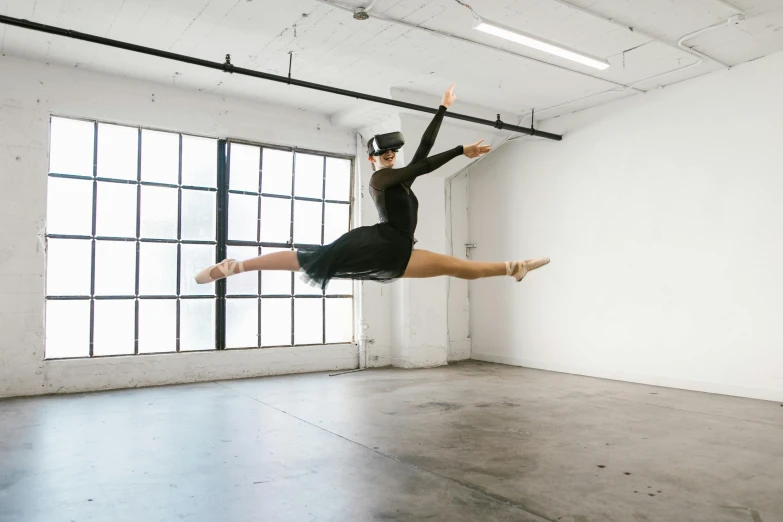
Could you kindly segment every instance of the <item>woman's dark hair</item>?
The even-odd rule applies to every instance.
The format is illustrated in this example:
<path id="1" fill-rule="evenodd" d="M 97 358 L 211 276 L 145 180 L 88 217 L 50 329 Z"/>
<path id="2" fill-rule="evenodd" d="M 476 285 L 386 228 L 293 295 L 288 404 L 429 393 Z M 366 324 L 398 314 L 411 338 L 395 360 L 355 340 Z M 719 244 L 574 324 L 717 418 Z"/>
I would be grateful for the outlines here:
<path id="1" fill-rule="evenodd" d="M 367 141 L 367 150 L 368 156 L 371 156 L 371 144 L 374 139 L 374 137 Z M 371 161 L 371 165 L 374 172 L 375 170 L 375 163 Z"/>

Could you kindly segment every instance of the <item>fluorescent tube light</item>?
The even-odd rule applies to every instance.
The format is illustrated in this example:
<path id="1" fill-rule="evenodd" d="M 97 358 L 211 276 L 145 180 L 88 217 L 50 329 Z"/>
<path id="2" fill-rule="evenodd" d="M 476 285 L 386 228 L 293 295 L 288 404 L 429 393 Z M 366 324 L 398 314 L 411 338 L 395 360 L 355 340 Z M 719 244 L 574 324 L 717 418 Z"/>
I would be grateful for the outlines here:
<path id="1" fill-rule="evenodd" d="M 485 33 L 502 38 L 554 55 L 574 61 L 603 71 L 611 66 L 607 61 L 581 53 L 547 41 L 541 38 L 532 36 L 516 30 L 508 28 L 496 23 L 479 20 L 479 22 L 474 28 Z"/>

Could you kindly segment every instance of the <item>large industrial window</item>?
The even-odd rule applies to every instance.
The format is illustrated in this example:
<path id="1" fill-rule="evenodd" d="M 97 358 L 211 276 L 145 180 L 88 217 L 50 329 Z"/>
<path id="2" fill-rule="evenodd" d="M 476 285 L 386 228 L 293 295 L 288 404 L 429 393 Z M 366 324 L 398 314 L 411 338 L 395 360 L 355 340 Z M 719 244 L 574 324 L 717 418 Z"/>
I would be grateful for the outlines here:
<path id="1" fill-rule="evenodd" d="M 209 285 L 195 285 L 194 272 L 225 257 L 246 258 L 303 245 L 326 244 L 350 228 L 352 162 L 350 158 L 274 148 L 96 122 L 54 117 L 51 122 L 47 225 L 46 324 L 46 358 L 66 358 L 336 343 L 353 341 L 353 302 L 351 281 L 334 281 L 325 294 L 302 283 L 298 277 L 286 272 L 248 273 Z"/>

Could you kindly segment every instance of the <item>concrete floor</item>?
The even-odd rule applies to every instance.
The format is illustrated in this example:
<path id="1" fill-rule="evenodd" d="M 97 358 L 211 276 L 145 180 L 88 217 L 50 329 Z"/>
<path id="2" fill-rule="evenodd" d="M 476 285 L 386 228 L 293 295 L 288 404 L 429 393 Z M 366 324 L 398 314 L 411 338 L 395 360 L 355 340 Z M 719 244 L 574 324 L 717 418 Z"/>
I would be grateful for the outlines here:
<path id="1" fill-rule="evenodd" d="M 0 401 L 0 521 L 90 521 L 354 521 L 377 520 L 623 522 L 630 521 L 783 522 L 783 407 L 776 403 L 673 390 L 476 362 L 428 370 L 381 369 L 336 376 L 313 374 L 109 392 Z"/>

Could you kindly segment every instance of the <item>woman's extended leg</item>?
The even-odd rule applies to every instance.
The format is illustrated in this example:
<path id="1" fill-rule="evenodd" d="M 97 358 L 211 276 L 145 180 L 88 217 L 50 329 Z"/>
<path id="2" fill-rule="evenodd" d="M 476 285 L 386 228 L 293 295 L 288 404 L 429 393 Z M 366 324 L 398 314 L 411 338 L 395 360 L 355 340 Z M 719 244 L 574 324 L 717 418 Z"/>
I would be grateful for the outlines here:
<path id="1" fill-rule="evenodd" d="M 227 259 L 202 271 L 196 275 L 196 281 L 201 284 L 212 282 L 227 276 L 249 271 L 272 270 L 291 271 L 296 273 L 300 268 L 295 250 L 268 254 L 253 258 L 240 262 L 231 259 Z"/>
<path id="2" fill-rule="evenodd" d="M 488 277 L 510 275 L 520 279 L 528 272 L 549 263 L 549 258 L 517 262 L 510 264 L 502 262 L 481 262 L 465 260 L 424 250 L 413 250 L 404 278 L 427 278 L 441 276 L 449 276 L 470 280 Z M 239 262 L 229 259 L 207 268 L 195 276 L 198 283 L 208 283 L 231 275 L 249 271 L 276 270 L 297 272 L 300 268 L 295 250 L 268 254 Z"/>
<path id="3" fill-rule="evenodd" d="M 425 278 L 441 276 L 449 276 L 471 280 L 488 277 L 511 275 L 521 279 L 528 272 L 549 263 L 549 258 L 524 261 L 512 264 L 509 275 L 509 265 L 503 262 L 483 262 L 464 260 L 455 257 L 439 254 L 424 250 L 414 250 L 403 278 Z"/>

